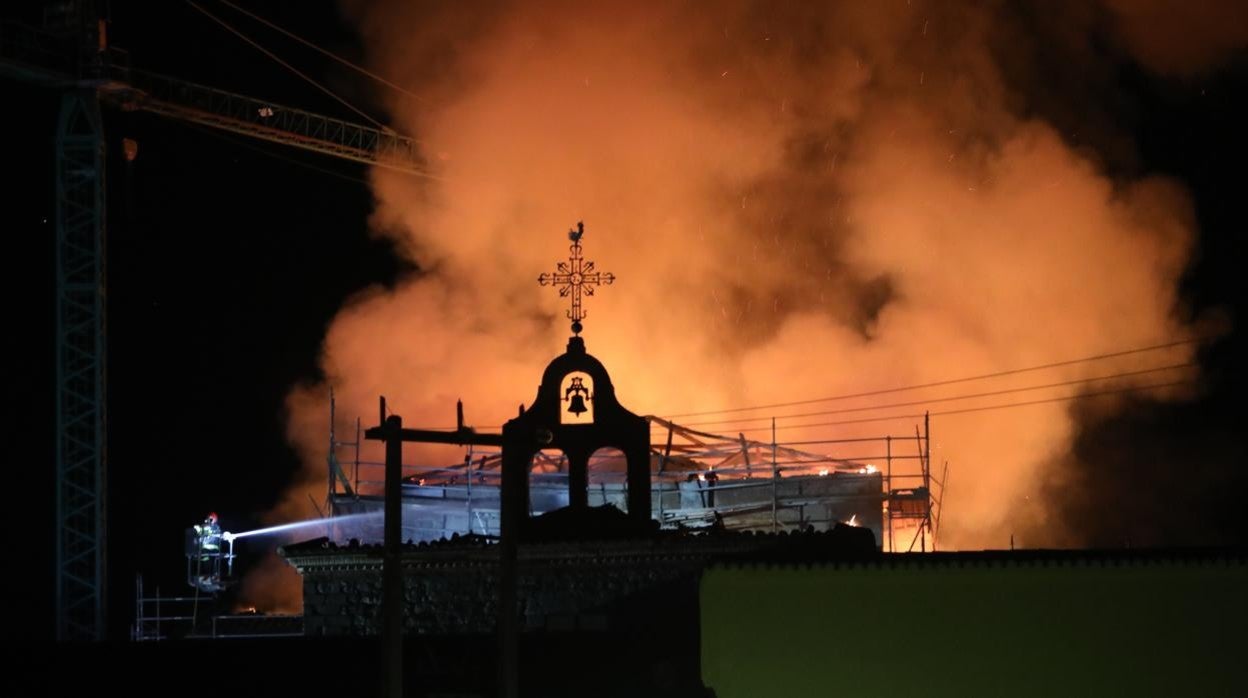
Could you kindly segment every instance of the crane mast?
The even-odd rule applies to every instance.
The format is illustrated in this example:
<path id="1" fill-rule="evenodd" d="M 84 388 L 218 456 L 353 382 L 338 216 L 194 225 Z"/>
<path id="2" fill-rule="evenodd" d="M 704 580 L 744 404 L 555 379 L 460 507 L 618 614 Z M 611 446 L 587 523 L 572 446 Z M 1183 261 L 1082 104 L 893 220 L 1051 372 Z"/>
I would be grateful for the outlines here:
<path id="1" fill-rule="evenodd" d="M 415 141 L 386 128 L 377 129 L 129 67 L 126 54 L 108 46 L 105 25 L 93 0 L 47 3 L 43 29 L 12 21 L 0 21 L 0 74 L 62 91 L 56 139 L 55 197 L 56 263 L 56 558 L 55 562 L 56 638 L 62 641 L 96 641 L 106 639 L 107 408 L 105 142 L 100 103 L 126 110 L 137 110 L 347 160 L 427 177 Z"/>

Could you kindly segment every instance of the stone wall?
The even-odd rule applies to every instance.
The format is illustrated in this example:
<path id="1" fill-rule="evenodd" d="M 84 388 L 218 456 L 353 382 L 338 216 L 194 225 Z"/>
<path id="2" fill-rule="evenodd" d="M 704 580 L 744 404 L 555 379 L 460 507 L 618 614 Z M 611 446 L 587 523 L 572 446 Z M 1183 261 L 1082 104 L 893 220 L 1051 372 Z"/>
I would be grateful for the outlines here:
<path id="1" fill-rule="evenodd" d="M 606 631 L 658 637 L 697 622 L 697 586 L 702 570 L 713 561 L 739 559 L 772 560 L 789 556 L 811 561 L 846 555 L 846 536 L 861 550 L 874 553 L 874 543 L 867 530 L 838 527 L 834 532 L 769 535 L 735 534 L 701 535 L 667 534 L 628 540 L 543 542 L 520 545 L 518 607 L 524 631 Z M 492 633 L 496 625 L 499 564 L 498 546 L 473 536 L 432 543 L 404 546 L 402 557 L 404 584 L 404 628 L 411 634 L 442 635 Z M 382 555 L 380 546 L 339 546 L 325 539 L 284 547 L 281 552 L 303 577 L 305 634 L 313 636 L 362 636 L 380 633 Z"/>
<path id="2" fill-rule="evenodd" d="M 703 556 L 676 556 L 645 547 L 624 551 L 618 543 L 606 550 L 574 544 L 548 544 L 523 548 L 520 558 L 519 610 L 525 631 L 620 630 L 641 625 L 658 630 L 664 615 L 685 620 L 681 607 L 696 609 L 696 582 L 705 561 Z M 495 629 L 498 585 L 497 547 L 492 546 L 465 546 L 460 550 L 408 548 L 404 553 L 404 626 L 407 633 L 436 635 L 490 633 Z M 305 634 L 316 636 L 378 635 L 382 602 L 380 550 L 338 548 L 339 555 L 315 555 L 315 562 L 296 555 L 303 578 Z"/>

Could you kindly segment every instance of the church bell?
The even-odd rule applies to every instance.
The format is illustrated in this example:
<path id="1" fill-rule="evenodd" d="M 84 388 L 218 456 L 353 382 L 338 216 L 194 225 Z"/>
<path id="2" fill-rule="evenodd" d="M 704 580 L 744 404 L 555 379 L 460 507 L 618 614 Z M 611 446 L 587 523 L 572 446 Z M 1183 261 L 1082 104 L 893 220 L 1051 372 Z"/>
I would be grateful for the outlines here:
<path id="1" fill-rule="evenodd" d="M 578 393 L 571 396 L 571 398 L 568 411 L 579 417 L 583 413 L 588 411 L 582 395 Z"/>

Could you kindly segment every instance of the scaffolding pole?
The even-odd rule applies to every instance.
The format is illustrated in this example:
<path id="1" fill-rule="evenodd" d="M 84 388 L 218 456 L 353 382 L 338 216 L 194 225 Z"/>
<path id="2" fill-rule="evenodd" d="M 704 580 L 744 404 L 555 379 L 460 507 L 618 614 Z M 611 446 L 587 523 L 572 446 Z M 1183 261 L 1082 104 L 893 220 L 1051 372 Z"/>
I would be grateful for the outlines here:
<path id="1" fill-rule="evenodd" d="M 894 513 L 893 508 L 893 502 L 892 461 L 891 436 L 886 436 L 886 475 L 885 477 L 886 503 L 888 507 L 888 512 L 885 520 L 888 530 L 887 532 L 889 540 L 889 553 L 895 552 L 895 542 L 893 520 Z"/>
<path id="2" fill-rule="evenodd" d="M 772 532 L 778 531 L 778 482 L 779 472 L 777 468 L 777 455 L 776 426 L 775 419 L 773 416 L 771 421 L 772 433 L 772 516 L 773 520 L 772 525 Z"/>

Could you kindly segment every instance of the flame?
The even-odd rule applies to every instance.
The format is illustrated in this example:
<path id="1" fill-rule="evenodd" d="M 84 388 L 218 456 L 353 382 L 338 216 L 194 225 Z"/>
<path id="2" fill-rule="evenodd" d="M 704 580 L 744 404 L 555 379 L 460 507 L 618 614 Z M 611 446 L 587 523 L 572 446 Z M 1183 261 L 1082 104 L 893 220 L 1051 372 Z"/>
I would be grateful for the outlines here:
<path id="1" fill-rule="evenodd" d="M 848 526 L 857 527 L 860 525 L 857 522 L 856 514 L 851 516 L 849 520 L 845 522 Z"/>
<path id="2" fill-rule="evenodd" d="M 818 470 L 818 475 L 821 476 L 825 476 L 829 475 L 830 471 L 829 469 L 825 468 Z"/>
<path id="3" fill-rule="evenodd" d="M 609 368 L 620 401 L 636 413 L 661 415 L 803 400 L 1018 368 L 1194 336 L 1177 314 L 1177 287 L 1194 237 L 1188 196 L 1170 180 L 1113 174 L 1028 104 L 1024 80 L 1033 41 L 986 4 L 791 3 L 772 6 L 669 4 L 640 13 L 631 3 L 498 3 L 486 17 L 453 4 L 391 2 L 349 3 L 374 67 L 422 93 L 424 102 L 395 98 L 393 127 L 419 136 L 437 180 L 374 169 L 375 226 L 420 273 L 360 294 L 344 306 L 327 332 L 321 365 L 345 415 L 374 415 L 379 393 L 413 426 L 453 425 L 455 399 L 463 397 L 469 424 L 499 425 L 530 399 L 543 366 L 563 349 L 568 329 L 560 299 L 539 289 L 535 278 L 566 255 L 564 230 L 585 219 L 585 257 L 616 273 L 616 283 L 587 299 L 586 346 Z M 1013 530 L 1017 502 L 1043 485 L 1079 427 L 1066 404 L 933 418 L 934 462 L 951 461 L 961 483 L 942 522 L 942 544 L 988 548 Z M 326 384 L 296 386 L 288 397 L 289 433 L 306 466 L 306 483 L 290 491 L 273 519 L 299 519 L 324 489 Z M 848 421 L 837 416 L 787 420 L 780 408 L 748 416 L 777 416 L 780 440 L 871 437 L 912 430 L 912 422 L 860 423 L 797 429 L 794 424 Z M 1186 347 L 993 383 L 993 390 L 1187 361 L 1194 348 Z M 436 463 L 459 459 L 453 449 L 416 445 L 406 457 Z M 916 398 L 957 395 L 955 388 L 912 393 Z M 362 458 L 381 461 L 379 445 L 367 443 Z M 1093 406 L 1112 413 L 1119 403 L 1111 397 Z"/>
<path id="4" fill-rule="evenodd" d="M 872 474 L 878 472 L 878 468 L 871 464 L 867 464 L 862 468 L 860 468 L 857 472 L 861 474 Z"/>

